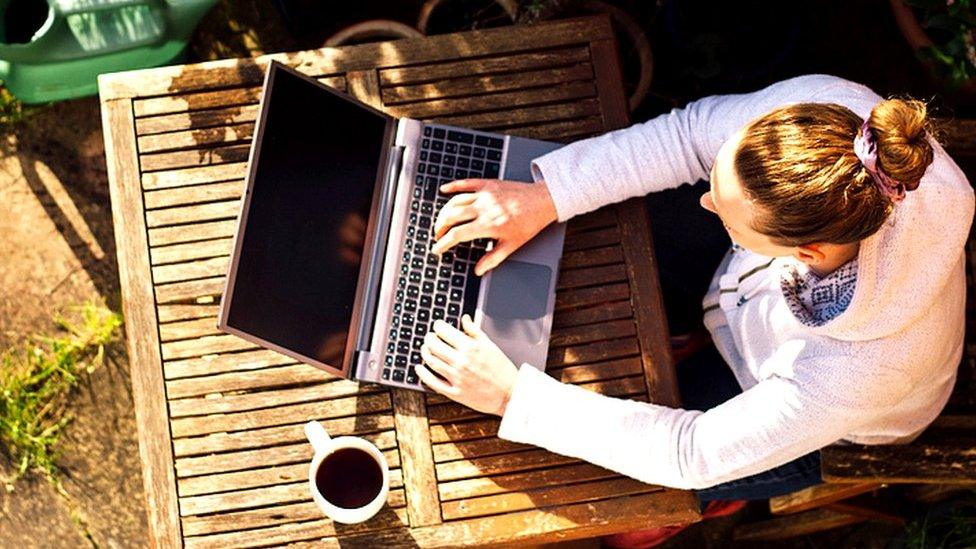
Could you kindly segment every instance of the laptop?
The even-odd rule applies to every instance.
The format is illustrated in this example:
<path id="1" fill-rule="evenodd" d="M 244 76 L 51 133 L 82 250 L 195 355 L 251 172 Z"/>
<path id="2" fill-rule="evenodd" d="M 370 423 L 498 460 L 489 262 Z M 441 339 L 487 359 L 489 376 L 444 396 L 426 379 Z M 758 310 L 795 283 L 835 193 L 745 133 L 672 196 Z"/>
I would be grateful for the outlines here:
<path id="1" fill-rule="evenodd" d="M 564 224 L 553 224 L 483 277 L 474 276 L 474 265 L 493 245 L 484 239 L 462 244 L 439 256 L 431 253 L 433 227 L 438 211 L 451 196 L 439 193 L 438 186 L 460 178 L 495 178 L 531 182 L 530 160 L 558 148 L 561 144 L 390 116 L 279 63 L 271 61 L 266 74 L 235 242 L 218 319 L 219 329 L 348 379 L 422 391 L 427 390 L 416 374 L 423 338 L 438 318 L 457 326 L 466 312 L 515 363 L 545 368 L 555 295 L 555 287 L 565 231 Z"/>

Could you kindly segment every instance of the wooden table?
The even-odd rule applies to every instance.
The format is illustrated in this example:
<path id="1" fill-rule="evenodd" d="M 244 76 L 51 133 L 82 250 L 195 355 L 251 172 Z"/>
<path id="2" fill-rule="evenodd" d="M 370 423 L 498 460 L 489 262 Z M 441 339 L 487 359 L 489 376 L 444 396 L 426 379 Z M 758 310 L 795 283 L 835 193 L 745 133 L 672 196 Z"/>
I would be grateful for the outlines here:
<path id="1" fill-rule="evenodd" d="M 267 60 L 278 59 L 393 114 L 566 142 L 627 125 L 628 116 L 609 19 L 597 17 L 420 39 L 113 74 L 100 78 L 103 121 L 132 377 L 150 525 L 155 544 L 163 547 L 252 546 L 290 543 L 436 546 L 568 539 L 697 520 L 697 504 L 693 494 L 643 484 L 589 464 L 497 438 L 498 418 L 478 414 L 438 396 L 345 381 L 215 329 L 215 318 L 235 225 L 258 96 Z M 560 380 L 614 396 L 674 405 L 678 401 L 645 210 L 639 200 L 605 208 L 570 222 L 561 268 L 548 371 Z M 355 526 L 332 524 L 311 503 L 305 478 L 312 448 L 304 441 L 302 423 L 320 419 L 332 434 L 359 434 L 379 445 L 390 463 L 392 484 L 388 506 L 374 519 Z"/>

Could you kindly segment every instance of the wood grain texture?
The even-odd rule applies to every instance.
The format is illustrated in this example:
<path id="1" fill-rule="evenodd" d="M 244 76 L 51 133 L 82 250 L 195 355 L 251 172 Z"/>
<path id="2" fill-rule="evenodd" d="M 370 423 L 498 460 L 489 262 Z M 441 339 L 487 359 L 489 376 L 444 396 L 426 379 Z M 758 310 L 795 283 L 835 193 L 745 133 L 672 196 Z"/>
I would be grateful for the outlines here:
<path id="1" fill-rule="evenodd" d="M 857 484 L 821 484 L 781 496 L 770 498 L 770 511 L 775 514 L 791 514 L 809 510 L 879 489 L 883 485 L 876 483 L 859 483 Z"/>
<path id="2" fill-rule="evenodd" d="M 689 493 L 645 485 L 589 464 L 497 438 L 498 421 L 439 397 L 334 379 L 320 371 L 217 330 L 215 321 L 236 224 L 261 81 L 267 61 L 275 58 L 390 113 L 564 142 L 626 125 L 626 109 L 608 17 L 599 17 L 430 38 L 158 69 L 102 78 L 105 98 L 117 93 L 128 107 L 128 126 L 118 129 L 129 141 L 128 178 L 140 202 L 127 214 L 141 221 L 141 242 L 129 252 L 139 254 L 145 309 L 156 355 L 146 363 L 156 377 L 164 434 L 153 442 L 168 444 L 169 521 L 159 527 L 189 547 L 273 545 L 297 543 L 323 546 L 409 542 L 424 546 L 555 540 L 697 518 L 697 504 Z M 555 379 L 614 397 L 649 401 L 646 367 L 664 360 L 649 352 L 645 331 L 654 328 L 638 309 L 659 303 L 633 299 L 632 292 L 660 290 L 634 284 L 634 276 L 646 276 L 642 246 L 626 242 L 640 229 L 635 206 L 620 205 L 575 218 L 568 227 L 547 369 Z M 391 503 L 377 518 L 357 526 L 334 525 L 309 502 L 305 478 L 309 451 L 301 426 L 308 418 L 320 420 L 330 433 L 358 434 L 378 444 L 391 467 Z"/>
<path id="3" fill-rule="evenodd" d="M 412 527 L 433 525 L 441 522 L 440 503 L 437 497 L 437 482 L 430 439 L 424 395 L 418 392 L 405 390 L 393 390 L 392 395 L 397 437 L 399 443 L 409 523 Z"/>
<path id="4" fill-rule="evenodd" d="M 176 91 L 185 92 L 239 86 L 241 82 L 260 83 L 267 63 L 276 60 L 313 75 L 337 74 L 351 71 L 403 66 L 415 64 L 456 61 L 460 57 L 498 56 L 509 53 L 520 53 L 576 44 L 584 45 L 593 40 L 612 39 L 613 35 L 607 20 L 597 23 L 601 18 L 588 17 L 548 22 L 543 25 L 529 25 L 436 36 L 420 39 L 400 40 L 394 43 L 381 42 L 338 48 L 327 48 L 311 51 L 265 55 L 252 60 L 229 59 L 186 66 L 163 67 L 158 69 L 107 74 L 99 77 L 99 89 L 103 99 L 172 95 Z M 146 109 L 137 111 L 139 117 L 156 111 Z"/>
<path id="5" fill-rule="evenodd" d="M 957 433 L 938 442 L 931 439 L 919 441 L 906 445 L 831 445 L 821 450 L 822 458 L 821 472 L 826 482 L 882 483 L 932 483 L 951 484 L 976 482 L 976 441 L 970 432 L 967 436 Z"/>
<path id="6" fill-rule="evenodd" d="M 148 247 L 134 136 L 134 120 L 130 99 L 102 101 L 101 108 L 114 224 L 124 313 L 127 345 L 130 361 L 134 404 L 139 434 L 139 443 L 151 540 L 155 547 L 174 548 L 182 546 L 178 508 L 175 489 L 175 473 L 167 411 L 166 395 L 161 368 L 161 358 L 149 265 Z"/>

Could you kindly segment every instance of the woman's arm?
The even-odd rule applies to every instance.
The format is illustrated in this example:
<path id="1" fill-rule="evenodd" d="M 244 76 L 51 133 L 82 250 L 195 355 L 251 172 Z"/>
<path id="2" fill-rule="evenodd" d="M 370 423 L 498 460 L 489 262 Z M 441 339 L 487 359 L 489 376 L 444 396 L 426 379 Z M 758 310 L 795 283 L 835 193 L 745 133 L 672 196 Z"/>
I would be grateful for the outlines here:
<path id="1" fill-rule="evenodd" d="M 533 160 L 533 175 L 536 180 L 545 180 L 561 221 L 612 203 L 708 178 L 713 161 L 722 143 L 736 131 L 757 117 L 784 104 L 807 101 L 828 86 L 850 86 L 850 82 L 829 75 L 807 75 L 779 82 L 753 93 L 706 97 L 640 124 L 574 143 Z"/>
<path id="2" fill-rule="evenodd" d="M 658 405 L 607 397 L 575 386 L 563 384 L 527 365 L 522 365 L 497 435 L 504 439 L 541 446 L 553 452 L 579 458 L 648 483 L 686 489 L 699 489 L 765 471 L 836 441 L 856 429 L 898 396 L 884 393 L 904 384 L 889 384 L 881 391 L 871 379 L 861 379 L 859 384 L 845 383 L 843 379 L 831 380 L 842 385 L 826 390 L 814 381 L 813 388 L 793 379 L 775 377 L 762 381 L 741 394 L 706 412 L 681 410 Z M 799 368 L 825 366 L 821 364 L 795 365 Z"/>

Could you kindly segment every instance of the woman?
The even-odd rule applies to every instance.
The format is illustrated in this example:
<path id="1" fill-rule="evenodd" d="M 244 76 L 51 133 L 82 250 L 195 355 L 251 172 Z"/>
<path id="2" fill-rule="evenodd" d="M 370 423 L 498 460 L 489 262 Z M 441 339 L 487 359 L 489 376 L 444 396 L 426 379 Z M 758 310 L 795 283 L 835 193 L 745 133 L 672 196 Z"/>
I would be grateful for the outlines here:
<path id="1" fill-rule="evenodd" d="M 700 205 L 718 216 L 735 245 L 722 257 L 702 302 L 704 324 L 743 392 L 706 411 L 677 409 L 608 397 L 559 382 L 529 366 L 516 367 L 467 317 L 459 331 L 439 321 L 421 351 L 428 367 L 417 370 L 427 386 L 477 410 L 503 416 L 498 436 L 577 457 L 648 483 L 688 489 L 731 486 L 714 497 L 745 499 L 772 496 L 817 482 L 807 459 L 806 474 L 762 477 L 839 440 L 873 445 L 912 441 L 938 414 L 950 395 L 961 356 L 964 330 L 964 245 L 974 211 L 973 190 L 958 167 L 925 131 L 925 107 L 919 102 L 883 99 L 864 86 L 823 74 L 788 79 L 751 94 L 709 97 L 642 124 L 570 145 L 533 161 L 534 185 L 478 180 L 452 181 L 443 191 L 457 194 L 443 207 L 436 224 L 438 254 L 461 241 L 484 237 L 497 238 L 497 246 L 479 262 L 477 273 L 484 274 L 552 221 L 561 221 L 618 201 L 709 178 L 710 190 L 701 196 Z"/>

